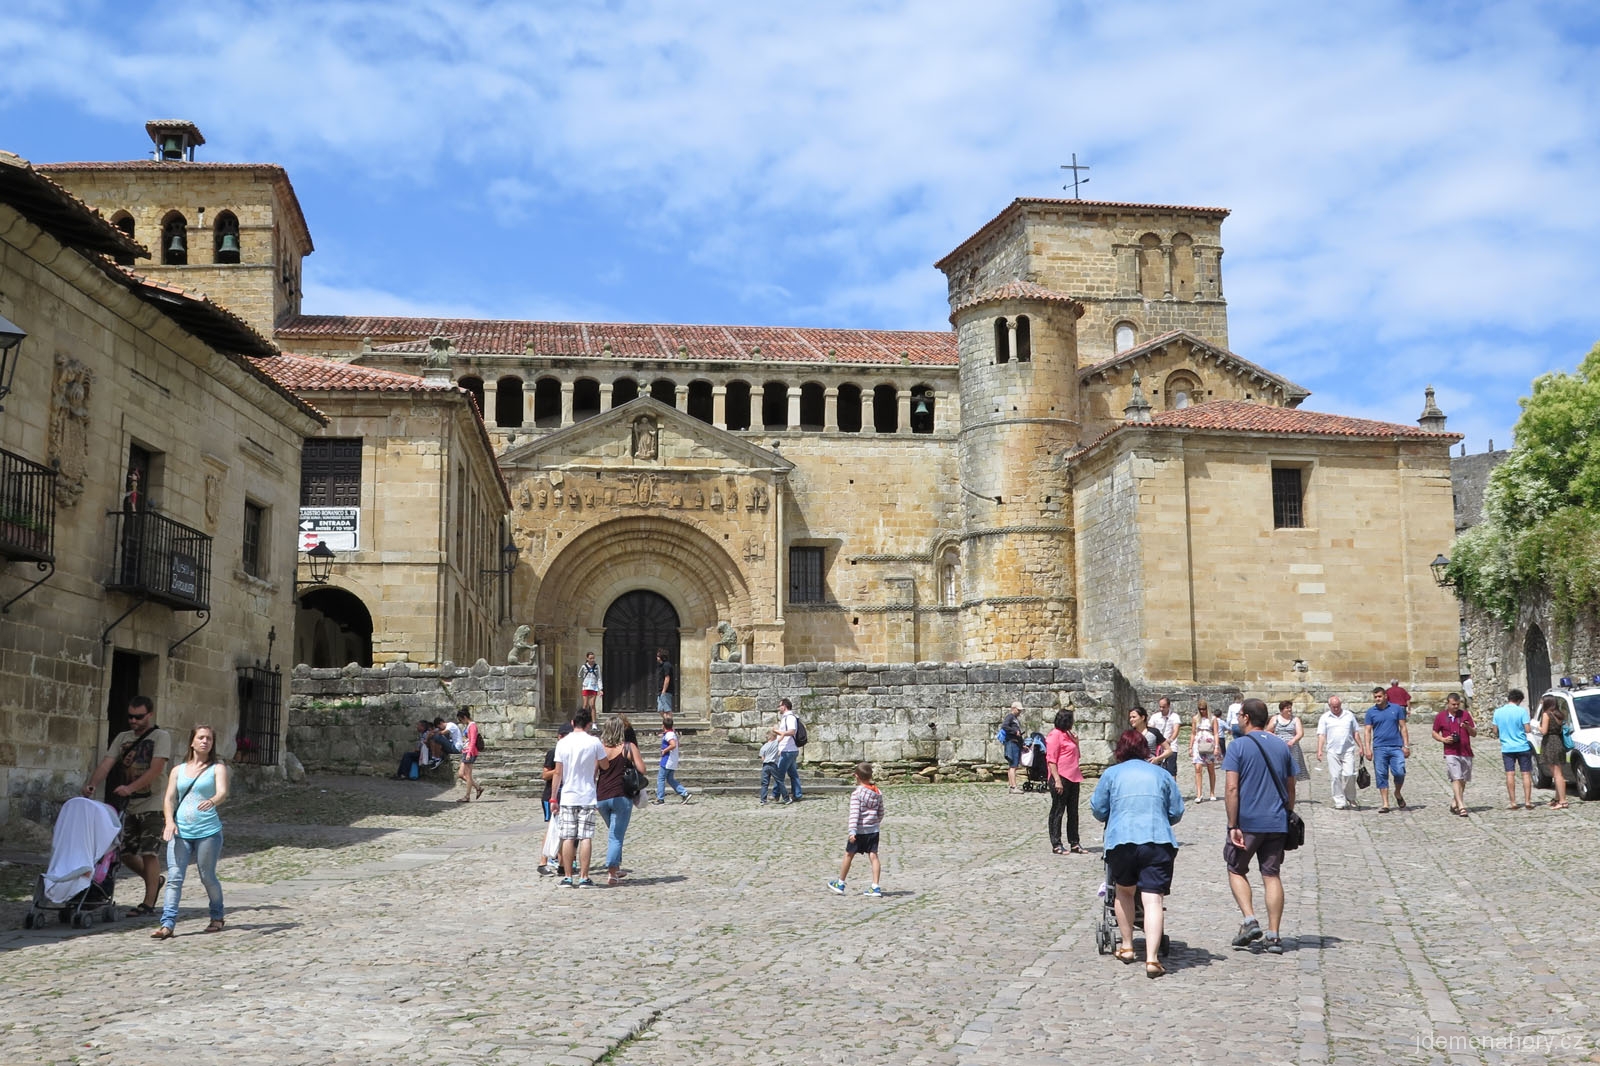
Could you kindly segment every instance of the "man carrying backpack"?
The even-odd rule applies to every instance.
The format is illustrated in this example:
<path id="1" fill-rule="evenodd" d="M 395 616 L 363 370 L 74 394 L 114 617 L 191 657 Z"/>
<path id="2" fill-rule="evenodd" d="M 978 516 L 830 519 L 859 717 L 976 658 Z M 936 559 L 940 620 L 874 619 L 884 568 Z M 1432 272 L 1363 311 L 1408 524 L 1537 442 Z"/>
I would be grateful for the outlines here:
<path id="1" fill-rule="evenodd" d="M 787 802 L 799 803 L 803 797 L 798 768 L 798 761 L 804 728 L 795 714 L 790 700 L 785 696 L 779 700 L 779 718 L 776 730 L 779 741 L 778 784 L 780 791 L 787 780 L 790 791 L 790 798 Z"/>

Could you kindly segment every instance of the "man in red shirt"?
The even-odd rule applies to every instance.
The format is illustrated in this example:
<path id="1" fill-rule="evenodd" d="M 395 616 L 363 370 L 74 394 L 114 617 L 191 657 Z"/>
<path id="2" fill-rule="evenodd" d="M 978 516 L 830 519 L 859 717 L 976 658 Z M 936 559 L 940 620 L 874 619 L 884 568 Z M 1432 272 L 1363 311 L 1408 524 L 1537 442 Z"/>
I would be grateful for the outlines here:
<path id="1" fill-rule="evenodd" d="M 1411 697 L 1409 693 L 1400 683 L 1399 679 L 1392 679 L 1388 688 L 1385 693 L 1385 697 L 1388 703 L 1404 708 L 1408 708 Z"/>
<path id="2" fill-rule="evenodd" d="M 1473 758 L 1471 738 L 1476 735 L 1476 725 L 1469 712 L 1463 709 L 1461 697 L 1455 693 L 1447 695 L 1445 708 L 1435 716 L 1432 732 L 1435 739 L 1443 743 L 1447 774 L 1453 793 L 1452 813 L 1463 817 L 1468 814 L 1464 798 L 1465 787 L 1471 778 Z"/>

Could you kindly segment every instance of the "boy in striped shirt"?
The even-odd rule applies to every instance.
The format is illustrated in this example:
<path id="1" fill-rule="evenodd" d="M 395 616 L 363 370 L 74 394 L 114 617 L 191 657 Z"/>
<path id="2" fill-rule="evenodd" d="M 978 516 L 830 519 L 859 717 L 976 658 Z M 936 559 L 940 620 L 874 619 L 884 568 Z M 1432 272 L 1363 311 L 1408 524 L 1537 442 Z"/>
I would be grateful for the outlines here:
<path id="1" fill-rule="evenodd" d="M 881 790 L 872 783 L 873 769 L 871 763 L 863 762 L 855 767 L 856 787 L 851 794 L 848 827 L 848 839 L 839 877 L 829 882 L 829 889 L 840 896 L 846 893 L 846 879 L 854 857 L 858 854 L 866 855 L 870 862 L 872 873 L 872 885 L 861 894 L 871 897 L 881 897 L 881 869 L 878 851 L 880 828 L 883 816 L 884 804 Z"/>

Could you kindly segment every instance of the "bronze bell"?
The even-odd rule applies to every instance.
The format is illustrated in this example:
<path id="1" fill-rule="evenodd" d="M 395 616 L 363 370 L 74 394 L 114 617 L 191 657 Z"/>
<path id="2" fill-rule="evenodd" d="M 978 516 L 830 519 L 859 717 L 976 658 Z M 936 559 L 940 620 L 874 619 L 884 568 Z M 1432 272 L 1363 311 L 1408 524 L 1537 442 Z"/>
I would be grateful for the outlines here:
<path id="1" fill-rule="evenodd" d="M 918 396 L 913 400 L 912 411 L 912 416 L 927 416 L 931 414 L 931 408 L 926 396 Z"/>
<path id="2" fill-rule="evenodd" d="M 240 248 L 237 234 L 228 231 L 222 235 L 218 250 L 219 254 L 223 256 L 231 256 L 231 261 L 237 261 L 240 252 Z"/>
<path id="3" fill-rule="evenodd" d="M 186 253 L 186 244 L 182 230 L 174 231 L 167 249 L 169 253 L 182 255 Z"/>
<path id="4" fill-rule="evenodd" d="M 169 134 L 163 139 L 162 150 L 162 157 L 167 160 L 181 160 L 183 156 L 183 149 L 180 139 L 175 135 Z"/>

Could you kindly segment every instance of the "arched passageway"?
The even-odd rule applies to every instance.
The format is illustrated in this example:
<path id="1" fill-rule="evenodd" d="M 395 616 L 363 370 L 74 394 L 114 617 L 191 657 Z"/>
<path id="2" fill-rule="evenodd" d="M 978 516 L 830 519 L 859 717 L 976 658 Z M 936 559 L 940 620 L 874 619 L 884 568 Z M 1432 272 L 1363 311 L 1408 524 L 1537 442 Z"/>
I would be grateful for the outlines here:
<path id="1" fill-rule="evenodd" d="M 295 662 L 318 668 L 338 668 L 354 662 L 364 667 L 372 666 L 372 618 L 364 603 L 355 595 L 343 589 L 322 586 L 299 597 L 294 642 Z"/>

